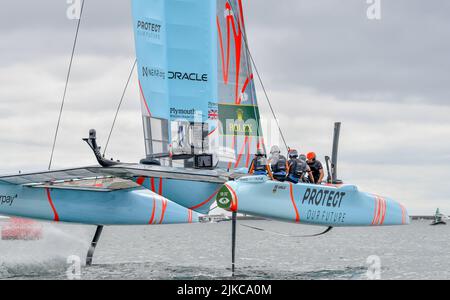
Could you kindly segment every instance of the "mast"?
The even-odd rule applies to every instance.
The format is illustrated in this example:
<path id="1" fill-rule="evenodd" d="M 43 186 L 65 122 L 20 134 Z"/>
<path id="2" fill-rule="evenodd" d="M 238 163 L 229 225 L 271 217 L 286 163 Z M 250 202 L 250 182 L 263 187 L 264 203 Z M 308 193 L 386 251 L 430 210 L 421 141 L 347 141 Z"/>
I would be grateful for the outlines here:
<path id="1" fill-rule="evenodd" d="M 335 123 L 334 132 L 333 144 L 332 157 L 332 183 L 338 183 L 338 167 L 337 169 L 338 163 L 338 156 L 339 142 L 340 136 L 341 124 L 342 123 L 339 122 Z"/>

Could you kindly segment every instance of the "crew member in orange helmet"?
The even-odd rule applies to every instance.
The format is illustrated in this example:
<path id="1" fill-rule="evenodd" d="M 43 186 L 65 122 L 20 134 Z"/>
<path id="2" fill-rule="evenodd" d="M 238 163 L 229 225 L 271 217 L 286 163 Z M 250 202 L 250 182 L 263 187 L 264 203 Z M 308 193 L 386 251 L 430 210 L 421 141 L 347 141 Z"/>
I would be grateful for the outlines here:
<path id="1" fill-rule="evenodd" d="M 317 160 L 317 155 L 313 152 L 311 152 L 307 154 L 307 163 L 311 170 L 314 178 L 314 182 L 317 184 L 321 184 L 323 180 L 324 176 L 324 171 L 323 166 L 321 162 Z"/>

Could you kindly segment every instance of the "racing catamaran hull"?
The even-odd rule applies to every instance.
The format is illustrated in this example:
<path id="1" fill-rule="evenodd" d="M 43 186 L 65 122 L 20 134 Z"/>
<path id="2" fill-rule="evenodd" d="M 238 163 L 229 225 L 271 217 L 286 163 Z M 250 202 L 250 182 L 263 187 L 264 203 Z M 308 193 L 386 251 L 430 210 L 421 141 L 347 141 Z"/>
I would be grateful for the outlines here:
<path id="1" fill-rule="evenodd" d="M 357 187 L 352 185 L 333 186 L 329 185 L 296 184 L 271 181 L 264 176 L 255 176 L 253 177 L 246 177 L 226 183 L 217 195 L 217 201 L 219 206 L 228 210 L 288 222 L 322 226 L 340 227 L 409 225 L 409 216 L 403 205 L 391 199 L 359 191 Z"/>
<path id="2" fill-rule="evenodd" d="M 147 177 L 140 177 L 135 179 L 136 182 L 147 189 L 164 197 L 182 206 L 190 209 L 202 214 L 208 214 L 210 210 L 211 205 L 214 201 L 219 189 L 221 188 L 222 184 L 218 183 L 194 181 L 178 180 L 174 179 Z"/>
<path id="3" fill-rule="evenodd" d="M 98 191 L 43 188 L 18 185 L 0 184 L 0 214 L 9 216 L 20 217 L 42 220 L 95 225 L 155 225 L 164 224 L 195 223 L 199 221 L 199 214 L 191 210 L 181 206 L 157 194 L 142 188 L 127 189 L 114 191 Z"/>

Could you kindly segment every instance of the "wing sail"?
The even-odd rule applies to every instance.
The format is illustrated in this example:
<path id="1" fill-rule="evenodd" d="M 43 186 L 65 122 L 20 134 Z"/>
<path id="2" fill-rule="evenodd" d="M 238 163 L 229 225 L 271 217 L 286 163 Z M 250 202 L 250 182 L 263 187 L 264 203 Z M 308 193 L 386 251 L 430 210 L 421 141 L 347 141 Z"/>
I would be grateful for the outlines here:
<path id="1" fill-rule="evenodd" d="M 260 117 L 246 37 L 242 0 L 132 0 L 132 6 L 137 58 L 146 150 L 147 157 L 151 160 L 157 159 L 165 166 L 176 160 L 184 161 L 183 168 L 193 165 L 192 156 L 196 154 L 209 153 L 214 155 L 219 167 L 230 170 L 249 166 L 251 155 L 264 145 L 263 137 L 260 127 Z"/>
<path id="2" fill-rule="evenodd" d="M 231 170 L 246 167 L 248 168 L 251 161 L 251 156 L 260 148 L 264 148 L 264 141 L 260 121 L 260 116 L 253 74 L 246 35 L 243 6 L 242 0 L 217 0 L 216 25 L 218 33 L 218 85 L 219 89 L 218 96 L 218 110 L 220 125 L 219 136 L 222 144 L 220 148 L 224 151 L 219 152 L 222 167 Z M 226 153 L 233 153 L 231 161 Z"/>
<path id="3" fill-rule="evenodd" d="M 149 166 L 137 164 L 120 164 L 115 166 L 106 168 L 97 166 L 50 171 L 12 175 L 0 176 L 0 183 L 16 185 L 26 185 L 30 186 L 49 183 L 53 183 L 71 181 L 77 181 L 90 179 L 95 181 L 95 179 L 106 179 L 112 177 L 120 178 L 128 180 L 138 177 L 159 178 L 214 183 L 222 184 L 229 180 L 231 174 L 222 171 L 185 169 L 172 168 L 153 166 Z"/>
<path id="4" fill-rule="evenodd" d="M 212 26 L 215 12 L 215 1 L 207 0 L 133 0 L 132 4 L 136 49 L 139 72 L 139 84 L 141 97 L 146 150 L 147 156 L 154 157 L 190 154 L 194 143 L 197 152 L 204 149 L 203 130 L 208 134 L 208 111 L 211 104 L 216 102 L 217 85 L 216 74 L 215 32 Z M 199 130 L 200 140 L 191 139 L 192 132 L 198 134 Z"/>
<path id="5" fill-rule="evenodd" d="M 87 167 L 83 168 L 78 168 L 50 171 L 9 175 L 0 176 L 0 182 L 8 184 L 17 185 L 31 185 L 52 182 L 71 180 L 79 180 L 89 178 L 94 178 L 99 176 L 99 173 L 96 171 L 99 167 Z"/>

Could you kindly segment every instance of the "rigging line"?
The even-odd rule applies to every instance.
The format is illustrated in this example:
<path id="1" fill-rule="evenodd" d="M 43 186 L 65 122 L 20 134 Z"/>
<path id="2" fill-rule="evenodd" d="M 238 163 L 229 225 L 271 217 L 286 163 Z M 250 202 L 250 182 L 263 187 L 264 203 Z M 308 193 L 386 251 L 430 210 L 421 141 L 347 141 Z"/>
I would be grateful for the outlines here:
<path id="1" fill-rule="evenodd" d="M 284 134 L 282 130 L 275 112 L 272 105 L 266 89 L 261 76 L 259 72 L 255 61 L 251 53 L 249 46 L 246 31 L 244 26 L 243 34 L 246 51 L 251 60 L 251 62 L 253 66 L 258 77 L 258 79 L 262 87 L 263 92 L 268 103 L 272 114 L 275 120 L 280 133 L 282 139 L 285 146 L 288 151 L 290 149 L 286 141 Z M 238 17 L 240 16 L 236 13 L 236 12 L 232 3 L 232 1 L 229 1 L 232 10 L 234 15 Z"/>
<path id="2" fill-rule="evenodd" d="M 273 107 L 269 97 L 268 96 L 265 86 L 263 82 L 260 74 L 258 70 L 255 62 L 252 55 L 251 55 L 249 51 L 248 50 L 249 56 L 250 58 L 254 67 L 264 93 L 270 109 L 274 118 L 280 133 L 282 140 L 288 152 L 290 148 L 288 145 L 282 129 L 279 123 L 279 121 Z"/>
<path id="3" fill-rule="evenodd" d="M 208 214 L 217 209 L 218 209 L 218 208 L 217 204 L 214 208 L 211 208 L 208 212 Z"/>
<path id="4" fill-rule="evenodd" d="M 71 73 L 72 65 L 77 43 L 80 26 L 84 9 L 85 0 L 82 0 L 81 8 L 77 26 L 71 56 L 68 70 L 66 80 L 64 91 L 61 104 L 58 120 L 54 137 L 52 149 L 49 163 L 48 170 L 50 170 L 52 165 L 55 149 L 59 131 L 60 126 L 64 107 L 70 77 Z"/>
<path id="5" fill-rule="evenodd" d="M 325 230 L 321 232 L 316 234 L 306 235 L 294 235 L 282 233 L 274 231 L 272 231 L 257 227 L 244 224 L 239 224 L 243 227 L 258 231 L 265 232 L 285 237 L 294 238 L 307 238 L 318 237 L 326 234 L 330 232 L 334 228 L 330 226 Z"/>
<path id="6" fill-rule="evenodd" d="M 134 71 L 136 67 L 137 63 L 137 59 L 136 58 L 132 67 L 127 81 L 125 86 L 120 100 L 118 105 L 117 109 L 112 125 L 106 144 L 104 149 L 103 156 L 105 156 L 106 152 L 107 149 L 116 123 L 124 98 L 130 82 Z"/>

